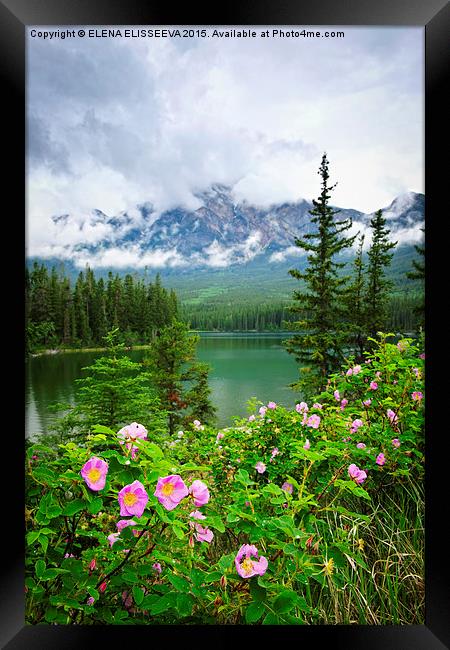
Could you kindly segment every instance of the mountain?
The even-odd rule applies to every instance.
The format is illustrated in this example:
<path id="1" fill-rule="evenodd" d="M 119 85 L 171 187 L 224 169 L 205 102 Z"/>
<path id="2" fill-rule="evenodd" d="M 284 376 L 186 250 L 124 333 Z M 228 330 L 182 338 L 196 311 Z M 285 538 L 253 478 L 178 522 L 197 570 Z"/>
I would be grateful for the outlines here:
<path id="1" fill-rule="evenodd" d="M 67 247 L 63 253 L 45 260 L 48 266 L 64 264 L 65 272 L 74 277 L 87 263 L 100 275 L 105 276 L 109 270 L 126 273 L 160 272 L 174 288 L 191 284 L 208 285 L 220 283 L 235 286 L 249 282 L 251 277 L 266 278 L 271 286 L 278 280 L 286 285 L 288 268 L 305 266 L 306 260 L 303 251 L 295 246 L 295 238 L 309 232 L 312 203 L 305 200 L 262 207 L 234 200 L 232 188 L 216 183 L 207 190 L 194 194 L 199 206 L 196 210 L 177 207 L 158 214 L 149 203 L 141 206 L 132 214 L 124 213 L 110 217 L 98 209 L 92 211 L 83 226 L 89 225 L 90 231 L 101 227 L 102 237 L 93 243 L 79 243 Z M 393 240 L 398 242 L 391 272 L 399 277 L 410 268 L 412 259 L 415 255 L 414 245 L 421 241 L 425 215 L 425 198 L 423 194 L 408 192 L 395 198 L 390 205 L 383 209 Z M 371 215 L 349 208 L 335 208 L 340 210 L 338 219 L 351 217 L 353 222 L 352 232 L 370 233 Z M 74 222 L 68 213 L 52 219 L 63 241 L 66 229 L 73 229 Z"/>

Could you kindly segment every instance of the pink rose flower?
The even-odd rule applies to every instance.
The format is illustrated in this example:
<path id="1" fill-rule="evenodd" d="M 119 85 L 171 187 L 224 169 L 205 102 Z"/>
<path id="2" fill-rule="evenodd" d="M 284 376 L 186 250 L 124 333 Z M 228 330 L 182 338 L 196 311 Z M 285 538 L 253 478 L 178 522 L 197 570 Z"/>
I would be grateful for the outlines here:
<path id="1" fill-rule="evenodd" d="M 355 419 L 352 424 L 352 429 L 353 427 L 356 431 L 359 427 L 363 426 L 363 424 L 362 420 L 359 419 Z"/>
<path id="2" fill-rule="evenodd" d="M 271 401 L 269 401 L 267 405 L 267 408 L 271 409 L 275 409 L 277 405 L 275 402 Z"/>
<path id="3" fill-rule="evenodd" d="M 351 464 L 348 468 L 348 473 L 351 478 L 358 484 L 361 484 L 366 480 L 367 476 L 366 472 L 357 467 L 355 464 Z"/>
<path id="4" fill-rule="evenodd" d="M 195 524 L 195 528 L 196 532 L 194 534 L 195 539 L 200 542 L 205 542 L 210 543 L 214 537 L 213 533 L 209 528 L 205 528 L 200 525 L 201 524 Z"/>
<path id="5" fill-rule="evenodd" d="M 273 461 L 274 457 L 278 455 L 280 453 L 278 449 L 279 448 L 274 448 L 271 453 L 271 459 L 269 460 Z"/>
<path id="6" fill-rule="evenodd" d="M 219 432 L 216 437 L 216 442 L 217 442 L 224 437 L 224 434 L 221 432 Z"/>
<path id="7" fill-rule="evenodd" d="M 157 573 L 161 573 L 162 571 L 161 564 L 159 563 L 154 563 L 152 566 L 152 567 Z"/>
<path id="8" fill-rule="evenodd" d="M 361 443 L 357 443 L 356 447 L 360 449 L 365 449 L 366 447 L 365 443 L 359 442 Z"/>
<path id="9" fill-rule="evenodd" d="M 310 442 L 307 438 L 306 441 L 304 445 L 303 444 L 303 448 L 306 450 L 309 450 L 311 445 L 310 446 Z"/>
<path id="10" fill-rule="evenodd" d="M 214 536 L 212 532 L 209 528 L 203 526 L 196 522 L 189 522 L 191 528 L 195 528 L 194 536 L 197 541 L 210 543 Z M 199 520 L 203 520 L 207 518 L 199 511 L 192 511 L 189 516 L 194 519 Z"/>
<path id="11" fill-rule="evenodd" d="M 286 482 L 281 486 L 283 490 L 290 493 L 291 495 L 293 492 L 293 486 L 291 483 L 287 482 Z"/>
<path id="12" fill-rule="evenodd" d="M 386 411 L 387 416 L 392 424 L 396 424 L 398 422 L 398 418 L 394 411 L 390 409 L 387 409 L 387 413 Z"/>
<path id="13" fill-rule="evenodd" d="M 255 465 L 255 469 L 256 469 L 258 473 L 262 474 L 263 473 L 266 471 L 266 465 L 260 461 Z"/>
<path id="14" fill-rule="evenodd" d="M 348 400 L 345 398 L 344 397 L 341 401 L 341 406 L 340 404 L 341 410 L 345 410 L 344 409 L 348 403 Z"/>
<path id="15" fill-rule="evenodd" d="M 249 416 L 248 421 L 250 421 L 250 422 L 255 420 L 255 414 L 254 416 L 253 414 Z"/>
<path id="16" fill-rule="evenodd" d="M 119 539 L 120 533 L 111 533 L 107 538 L 111 548 L 115 542 Z"/>
<path id="17" fill-rule="evenodd" d="M 259 410 L 259 414 L 262 416 L 265 416 L 267 409 L 267 407 L 263 406 L 261 406 Z"/>
<path id="18" fill-rule="evenodd" d="M 397 448 L 400 447 L 401 444 L 399 439 L 397 438 L 393 438 L 391 442 L 393 446 L 393 447 Z"/>
<path id="19" fill-rule="evenodd" d="M 415 401 L 419 401 L 419 402 L 423 399 L 423 395 L 422 392 L 418 391 L 414 391 L 412 394 L 412 399 Z"/>
<path id="20" fill-rule="evenodd" d="M 148 501 L 148 495 L 142 483 L 136 480 L 134 482 L 124 487 L 118 494 L 118 499 L 120 507 L 120 516 L 127 516 L 134 515 L 138 517 L 141 517 Z"/>
<path id="21" fill-rule="evenodd" d="M 129 526 L 132 525 L 136 525 L 136 522 L 132 519 L 128 519 L 130 520 L 119 520 L 116 525 L 119 532 L 120 533 L 124 528 Z M 138 531 L 132 530 L 134 531 L 132 531 L 135 536 L 139 534 Z"/>
<path id="22" fill-rule="evenodd" d="M 346 376 L 352 376 L 353 374 L 353 370 L 354 369 L 350 368 L 346 371 Z"/>
<path id="23" fill-rule="evenodd" d="M 203 520 L 206 519 L 206 516 L 201 513 L 201 512 L 197 510 L 192 512 L 191 512 L 189 516 L 192 518 L 199 520 Z"/>
<path id="24" fill-rule="evenodd" d="M 93 597 L 91 595 L 87 600 L 87 604 L 91 606 L 93 605 L 95 601 Z"/>
<path id="25" fill-rule="evenodd" d="M 366 399 L 368 400 L 363 401 L 363 404 L 367 407 L 371 405 L 372 401 L 371 399 Z"/>
<path id="26" fill-rule="evenodd" d="M 354 375 L 358 374 L 361 370 L 361 365 L 357 365 L 353 367 L 353 373 Z"/>
<path id="27" fill-rule="evenodd" d="M 334 392 L 334 396 L 337 401 L 341 400 L 340 399 L 340 394 L 338 390 L 335 390 Z"/>
<path id="28" fill-rule="evenodd" d="M 126 444 L 126 447 L 129 451 L 133 446 L 133 442 L 139 439 L 147 440 L 147 435 L 148 433 L 144 426 L 135 422 L 122 428 L 117 434 L 120 444 Z"/>
<path id="29" fill-rule="evenodd" d="M 196 506 L 200 507 L 208 503 L 210 495 L 207 486 L 203 482 L 199 480 L 195 480 L 192 484 L 189 489 L 189 494 L 193 495 L 194 503 Z"/>
<path id="30" fill-rule="evenodd" d="M 308 427 L 309 426 L 315 429 L 319 427 L 321 420 L 320 416 L 316 414 L 312 414 L 308 419 L 306 423 Z"/>
<path id="31" fill-rule="evenodd" d="M 322 405 L 319 403 L 314 403 L 312 408 L 313 408 L 317 409 L 322 410 Z"/>
<path id="32" fill-rule="evenodd" d="M 381 453 L 377 456 L 376 460 L 376 464 L 380 465 L 381 466 L 385 464 L 385 457 L 383 453 Z"/>
<path id="33" fill-rule="evenodd" d="M 179 475 L 170 475 L 159 479 L 154 494 L 162 505 L 168 510 L 174 509 L 181 501 L 184 498 L 189 495 L 189 490 Z"/>
<path id="34" fill-rule="evenodd" d="M 304 413 L 308 412 L 308 406 L 306 402 L 302 402 L 298 404 L 296 404 L 295 408 L 298 413 Z"/>
<path id="35" fill-rule="evenodd" d="M 94 456 L 85 463 L 80 472 L 83 478 L 90 489 L 96 491 L 102 490 L 105 486 L 106 478 L 108 470 L 108 464 L 103 460 Z"/>
<path id="36" fill-rule="evenodd" d="M 378 388 L 378 384 L 374 381 L 372 381 L 369 386 L 370 389 L 373 390 L 377 390 Z"/>
<path id="37" fill-rule="evenodd" d="M 264 575 L 268 566 L 268 562 L 266 558 L 262 556 L 258 557 L 258 551 L 256 547 L 257 546 L 244 544 L 239 550 L 235 558 L 235 563 L 236 569 L 239 575 L 244 578 L 250 578 L 256 575 Z M 255 561 L 252 557 L 257 558 Z"/>

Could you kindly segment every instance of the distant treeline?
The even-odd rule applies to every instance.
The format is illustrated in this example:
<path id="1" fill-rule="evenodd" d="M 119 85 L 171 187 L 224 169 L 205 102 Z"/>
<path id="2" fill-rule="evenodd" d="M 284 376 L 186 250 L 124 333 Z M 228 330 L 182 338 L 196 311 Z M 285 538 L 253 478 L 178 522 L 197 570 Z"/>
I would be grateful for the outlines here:
<path id="1" fill-rule="evenodd" d="M 251 304 L 220 304 L 180 305 L 180 314 L 184 321 L 189 322 L 192 328 L 202 331 L 244 331 L 248 330 L 263 331 L 273 331 L 283 329 L 289 330 L 289 321 L 293 319 L 289 309 L 289 303 L 280 304 L 259 303 Z M 391 297 L 388 307 L 388 320 L 389 328 L 394 331 L 411 332 L 417 328 L 418 318 L 416 310 L 423 300 L 421 293 L 395 294 Z"/>
<path id="2" fill-rule="evenodd" d="M 109 272 L 106 282 L 101 278 L 96 280 L 93 271 L 89 268 L 79 274 L 73 286 L 69 278 L 58 272 L 53 267 L 49 273 L 46 267 L 35 262 L 31 270 L 25 269 L 26 321 L 27 349 L 32 350 L 37 347 L 62 345 L 75 346 L 103 345 L 103 338 L 110 329 L 118 327 L 123 334 L 124 342 L 129 345 L 148 342 L 157 330 L 172 322 L 178 311 L 178 304 L 175 291 L 163 288 L 158 274 L 153 282 L 145 282 L 134 278 L 129 274 L 122 278 Z"/>
<path id="3" fill-rule="evenodd" d="M 128 274 L 123 277 L 110 272 L 106 280 L 102 278 L 96 279 L 93 271 L 88 267 L 79 274 L 75 282 L 53 267 L 50 271 L 42 264 L 35 262 L 32 268 L 25 270 L 26 320 L 27 350 L 31 351 L 37 348 L 62 346 L 73 347 L 103 345 L 103 338 L 110 329 L 119 327 L 126 345 L 147 344 L 157 330 L 172 322 L 176 316 L 188 323 L 192 329 L 203 331 L 275 331 L 281 329 L 290 329 L 288 324 L 292 317 L 289 308 L 289 300 L 283 303 L 253 302 L 250 293 L 247 300 L 240 302 L 214 302 L 198 304 L 179 304 L 176 293 L 162 286 L 159 275 L 152 281 L 137 279 Z M 394 294 L 389 303 L 389 327 L 396 331 L 413 331 L 417 325 L 417 316 L 415 310 L 423 298 L 420 293 Z"/>

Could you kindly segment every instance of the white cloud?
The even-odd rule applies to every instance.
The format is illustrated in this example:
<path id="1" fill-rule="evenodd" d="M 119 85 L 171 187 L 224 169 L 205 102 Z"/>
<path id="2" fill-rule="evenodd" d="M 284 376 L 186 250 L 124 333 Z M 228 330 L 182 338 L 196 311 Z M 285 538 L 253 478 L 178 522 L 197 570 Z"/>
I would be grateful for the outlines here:
<path id="1" fill-rule="evenodd" d="M 29 254 L 40 254 L 45 249 L 97 242 L 108 236 L 113 243 L 117 231 L 92 219 L 93 208 L 113 217 L 146 202 L 153 204 L 156 214 L 179 205 L 193 210 L 201 206 L 194 193 L 218 182 L 233 186 L 236 198 L 263 206 L 317 196 L 321 188 L 317 171 L 323 151 L 328 153 L 332 181 L 339 181 L 332 199 L 336 205 L 371 212 L 390 203 L 395 195 L 408 190 L 423 191 L 423 28 L 345 28 L 345 39 L 284 39 L 218 40 L 210 38 L 182 42 L 178 39 L 86 39 L 41 41 L 28 38 L 28 120 L 27 227 Z M 210 250 L 210 264 L 224 264 L 228 254 L 218 248 Z M 65 229 L 52 223 L 51 217 L 62 213 L 71 215 Z"/>

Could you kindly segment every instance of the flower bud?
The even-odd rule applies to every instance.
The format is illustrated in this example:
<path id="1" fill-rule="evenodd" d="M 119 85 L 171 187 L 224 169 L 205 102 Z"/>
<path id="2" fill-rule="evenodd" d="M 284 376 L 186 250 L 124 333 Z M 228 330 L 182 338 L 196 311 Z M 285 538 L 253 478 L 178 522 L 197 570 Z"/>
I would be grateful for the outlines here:
<path id="1" fill-rule="evenodd" d="M 100 584 L 99 589 L 99 591 L 102 593 L 104 593 L 106 589 L 107 585 L 107 583 L 108 582 L 104 581 Z"/>
<path id="2" fill-rule="evenodd" d="M 189 539 L 189 547 L 192 548 L 194 547 L 194 540 L 193 536 L 190 536 Z"/>
<path id="3" fill-rule="evenodd" d="M 94 571 L 96 567 L 96 558 L 92 559 L 89 565 L 89 568 L 90 572 Z"/>
<path id="4" fill-rule="evenodd" d="M 220 584 L 223 589 L 225 589 L 227 585 L 227 579 L 225 575 L 223 575 L 220 579 Z"/>

